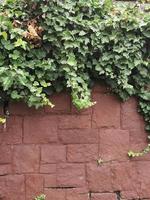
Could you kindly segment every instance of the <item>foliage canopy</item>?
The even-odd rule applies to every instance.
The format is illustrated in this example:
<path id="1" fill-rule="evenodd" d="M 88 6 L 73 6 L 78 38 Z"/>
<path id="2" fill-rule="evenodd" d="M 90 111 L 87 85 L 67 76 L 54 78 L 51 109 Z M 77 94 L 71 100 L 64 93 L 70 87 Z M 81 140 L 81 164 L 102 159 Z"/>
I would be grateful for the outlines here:
<path id="1" fill-rule="evenodd" d="M 132 96 L 138 97 L 139 103 L 139 108 L 144 117 L 147 124 L 146 129 L 150 131 L 150 39 L 150 13 L 145 10 L 140 9 L 140 6 L 134 5 L 112 4 L 112 0 L 106 0 L 99 2 L 99 0 L 51 0 L 7 0 L 4 4 L 0 6 L 0 89 L 0 98 L 1 102 L 11 99 L 16 100 L 23 100 L 30 106 L 34 106 L 37 108 L 41 106 L 48 105 L 53 106 L 49 99 L 49 95 L 67 88 L 71 93 L 73 104 L 79 109 L 83 109 L 95 104 L 91 101 L 90 90 L 95 80 L 100 80 L 108 84 L 111 88 L 121 99 L 125 100 Z"/>

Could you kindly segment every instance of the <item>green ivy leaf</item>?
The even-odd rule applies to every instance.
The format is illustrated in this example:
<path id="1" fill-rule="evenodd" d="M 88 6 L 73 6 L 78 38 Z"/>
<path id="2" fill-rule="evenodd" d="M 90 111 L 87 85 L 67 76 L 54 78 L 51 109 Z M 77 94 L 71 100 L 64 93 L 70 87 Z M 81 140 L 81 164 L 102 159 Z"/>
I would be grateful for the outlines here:
<path id="1" fill-rule="evenodd" d="M 76 66 L 77 65 L 77 61 L 74 54 L 72 53 L 70 53 L 68 57 L 67 64 L 71 66 Z"/>
<path id="2" fill-rule="evenodd" d="M 20 47 L 21 46 L 25 51 L 27 43 L 20 38 L 19 37 L 15 43 L 14 42 L 15 47 Z"/>
<path id="3" fill-rule="evenodd" d="M 8 36 L 7 32 L 3 31 L 4 32 L 1 32 L 2 37 L 3 35 L 4 40 L 7 40 Z"/>

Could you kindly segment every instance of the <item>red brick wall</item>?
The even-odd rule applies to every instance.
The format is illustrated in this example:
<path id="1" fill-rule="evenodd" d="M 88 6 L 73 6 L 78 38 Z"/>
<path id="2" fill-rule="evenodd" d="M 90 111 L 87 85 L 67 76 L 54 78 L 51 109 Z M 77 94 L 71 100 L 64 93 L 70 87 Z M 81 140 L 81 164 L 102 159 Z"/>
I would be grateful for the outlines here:
<path id="1" fill-rule="evenodd" d="M 125 103 L 121 103 L 116 97 L 109 94 L 106 88 L 96 86 L 93 91 L 93 99 L 98 102 L 94 107 L 84 111 L 79 112 L 73 107 L 69 96 L 64 93 L 53 96 L 53 101 L 56 105 L 54 109 L 47 108 L 36 111 L 28 108 L 22 104 L 12 104 L 10 107 L 11 116 L 8 120 L 6 128 L 1 127 L 0 132 L 0 200 L 31 200 L 37 195 L 43 193 L 47 194 L 47 200 L 121 200 L 150 199 L 150 155 L 129 160 L 127 153 L 129 149 L 141 150 L 146 144 L 146 134 L 144 131 L 144 123 L 141 116 L 137 112 L 135 99 L 131 99 Z M 103 163 L 99 165 L 97 163 L 101 158 Z"/>

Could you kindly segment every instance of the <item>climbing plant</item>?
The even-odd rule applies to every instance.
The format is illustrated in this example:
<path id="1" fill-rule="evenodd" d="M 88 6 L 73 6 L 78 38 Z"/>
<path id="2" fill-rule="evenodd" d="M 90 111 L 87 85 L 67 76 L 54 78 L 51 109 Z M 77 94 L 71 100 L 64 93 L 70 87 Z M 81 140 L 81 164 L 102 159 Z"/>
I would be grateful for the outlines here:
<path id="1" fill-rule="evenodd" d="M 45 200 L 46 199 L 46 195 L 42 194 L 41 195 L 36 197 L 34 200 Z"/>
<path id="2" fill-rule="evenodd" d="M 141 7 L 137 4 L 113 4 L 111 0 L 105 0 L 101 1 L 97 0 L 51 0 L 6 0 L 0 7 L 0 100 L 2 104 L 11 100 L 24 101 L 30 106 L 40 107 L 45 105 L 54 106 L 49 97 L 54 92 L 59 92 L 64 89 L 70 90 L 73 103 L 78 109 L 83 109 L 91 106 L 95 104 L 91 99 L 91 89 L 94 82 L 100 80 L 104 82 L 124 101 L 133 95 L 139 100 L 139 111 L 143 114 L 146 124 L 146 130 L 150 131 L 150 41 L 150 16 L 149 8 L 145 5 Z"/>

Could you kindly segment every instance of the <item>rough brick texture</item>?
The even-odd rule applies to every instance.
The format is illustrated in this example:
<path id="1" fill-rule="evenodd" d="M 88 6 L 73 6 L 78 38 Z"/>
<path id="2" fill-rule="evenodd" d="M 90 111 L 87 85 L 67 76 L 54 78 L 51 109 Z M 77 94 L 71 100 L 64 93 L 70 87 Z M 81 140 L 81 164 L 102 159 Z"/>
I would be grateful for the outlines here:
<path id="1" fill-rule="evenodd" d="M 67 93 L 56 94 L 52 97 L 52 101 L 57 105 L 52 109 L 48 107 L 37 110 L 33 108 L 29 108 L 23 103 L 10 104 L 10 111 L 11 115 L 7 122 L 6 127 L 1 125 L 0 130 L 0 200 L 33 200 L 37 195 L 46 194 L 46 200 L 137 200 L 150 199 L 150 154 L 130 160 L 127 155 L 129 149 L 141 150 L 147 144 L 143 118 L 137 113 L 137 102 L 133 97 L 124 103 L 120 102 L 117 98 L 109 93 L 109 89 L 104 86 L 95 86 L 92 92 L 93 99 L 98 103 L 93 107 L 79 112 L 71 103 L 70 97 Z"/>

